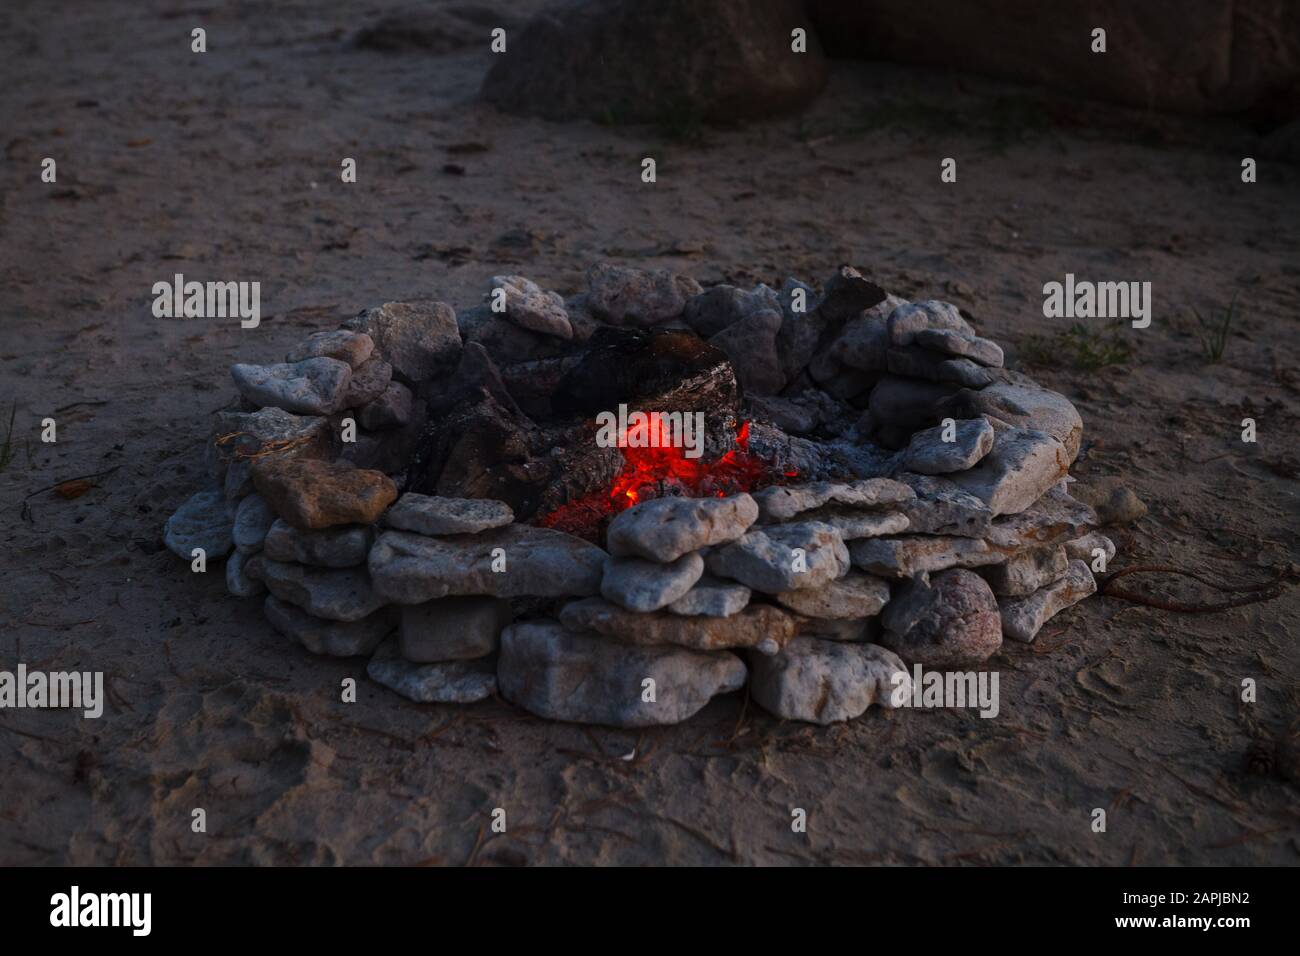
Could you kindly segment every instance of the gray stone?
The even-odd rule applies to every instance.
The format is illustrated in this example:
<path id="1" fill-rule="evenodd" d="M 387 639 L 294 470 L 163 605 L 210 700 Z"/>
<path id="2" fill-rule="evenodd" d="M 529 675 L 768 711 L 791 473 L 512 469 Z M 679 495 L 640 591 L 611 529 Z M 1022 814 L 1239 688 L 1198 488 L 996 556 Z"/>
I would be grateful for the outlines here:
<path id="1" fill-rule="evenodd" d="M 908 530 L 910 525 L 909 519 L 901 513 L 881 513 L 858 511 L 851 508 L 831 505 L 815 509 L 802 515 L 802 520 L 818 521 L 829 525 L 837 531 L 842 539 L 846 541 L 901 533 Z"/>
<path id="2" fill-rule="evenodd" d="M 1006 554 L 1056 545 L 1077 537 L 1097 525 L 1097 518 L 1092 509 L 1073 498 L 1057 483 L 1026 509 L 1016 514 L 1000 517 L 991 523 L 982 536 L 994 548 Z"/>
<path id="3" fill-rule="evenodd" d="M 896 477 L 915 491 L 916 498 L 900 505 L 899 509 L 909 520 L 908 530 L 913 533 L 982 537 L 992 525 L 992 512 L 984 502 L 946 479 L 903 472 Z"/>
<path id="4" fill-rule="evenodd" d="M 917 573 L 938 571 L 953 567 L 975 567 L 1002 562 L 1005 556 L 989 547 L 985 541 L 974 538 L 922 535 L 905 535 L 899 537 L 854 540 L 848 545 L 854 566 L 873 574 L 891 578 L 911 577 Z"/>
<path id="5" fill-rule="evenodd" d="M 747 395 L 746 400 L 752 418 L 769 421 L 788 434 L 801 435 L 811 433 L 821 422 L 819 411 L 813 404 L 776 396 Z"/>
<path id="6" fill-rule="evenodd" d="M 915 333 L 913 340 L 916 345 L 926 349 L 958 357 L 963 357 L 984 366 L 1000 368 L 1004 365 L 1004 353 L 1000 346 L 991 340 L 946 329 L 924 329 Z"/>
<path id="7" fill-rule="evenodd" d="M 997 380 L 992 372 L 966 358 L 946 358 L 919 348 L 895 348 L 889 350 L 886 357 L 887 369 L 891 374 L 941 383 L 951 383 L 974 389 L 982 388 Z"/>
<path id="8" fill-rule="evenodd" d="M 401 658 L 392 640 L 381 645 L 367 665 L 367 674 L 371 679 L 404 697 L 418 703 L 434 703 L 467 704 L 486 699 L 494 694 L 497 686 L 495 662 L 490 660 L 456 661 L 428 664 L 415 664 Z"/>
<path id="9" fill-rule="evenodd" d="M 374 343 L 368 335 L 344 329 L 318 331 L 310 335 L 286 355 L 286 363 L 294 363 L 317 357 L 326 357 L 346 362 L 352 369 L 356 369 L 370 358 L 374 348 Z"/>
<path id="10" fill-rule="evenodd" d="M 786 385 L 786 377 L 782 367 L 782 359 L 777 339 L 784 320 L 781 312 L 762 309 L 734 323 L 708 340 L 710 344 L 722 350 L 730 359 L 738 381 L 747 393 L 770 396 L 777 393 Z"/>
<path id="11" fill-rule="evenodd" d="M 191 561 L 193 548 L 202 548 L 208 561 L 228 555 L 234 546 L 232 535 L 232 521 L 227 513 L 223 493 L 218 490 L 205 490 L 192 495 L 167 521 L 164 527 L 164 542 L 173 553 L 187 561 Z"/>
<path id="12" fill-rule="evenodd" d="M 812 509 L 831 503 L 863 508 L 889 508 L 912 499 L 915 493 L 905 485 L 887 478 L 872 478 L 847 483 L 817 482 L 799 485 L 772 486 L 755 493 L 754 498 L 764 521 L 785 521 Z"/>
<path id="13" fill-rule="evenodd" d="M 903 467 L 920 474 L 935 475 L 968 470 L 984 458 L 994 446 L 994 428 L 983 418 L 954 421 L 953 441 L 944 441 L 944 424 L 914 433 L 903 456 Z"/>
<path id="14" fill-rule="evenodd" d="M 971 571 L 955 568 L 932 575 L 919 574 L 901 586 L 881 615 L 884 631 L 880 641 L 907 661 L 937 668 L 986 660 L 1000 649 L 1002 642 L 1001 623 L 997 601 L 985 580 Z"/>
<path id="15" fill-rule="evenodd" d="M 1097 557 L 1096 551 L 1100 550 L 1107 566 L 1113 560 L 1116 553 L 1116 547 L 1111 539 L 1099 533 L 1094 532 L 1079 538 L 1068 541 L 1064 546 L 1067 556 L 1071 559 L 1083 560 L 1091 569 Z"/>
<path id="16" fill-rule="evenodd" d="M 983 568 L 980 573 L 989 584 L 994 594 L 1001 596 L 1026 596 L 1060 579 L 1067 572 L 1069 560 L 1064 547 L 1050 547 L 1011 555 L 1004 563 Z"/>
<path id="17" fill-rule="evenodd" d="M 700 337 L 708 339 L 755 312 L 780 309 L 780 302 L 776 293 L 765 285 L 759 285 L 753 290 L 746 290 L 728 285 L 719 285 L 710 288 L 688 300 L 684 309 L 684 320 Z"/>
<path id="18" fill-rule="evenodd" d="M 324 357 L 308 359 L 297 363 L 265 365 L 236 364 L 231 367 L 231 375 L 240 394 L 248 401 L 259 406 L 273 406 L 292 413 L 319 415 L 330 415 L 341 408 L 352 374 L 351 368 L 346 362 Z"/>
<path id="19" fill-rule="evenodd" d="M 1065 448 L 1068 464 L 1077 457 L 1082 437 L 1082 420 L 1074 406 L 1062 395 L 1042 387 L 1021 376 L 1012 381 L 999 381 L 979 390 L 962 390 L 937 403 L 939 417 L 972 418 L 987 415 L 1013 425 L 1043 431 L 1060 441 Z"/>
<path id="20" fill-rule="evenodd" d="M 928 300 L 919 302 L 903 304 L 894 309 L 887 320 L 891 344 L 900 347 L 912 345 L 917 333 L 926 329 L 948 330 L 974 337 L 975 331 L 960 314 L 959 310 L 951 304 L 935 300 Z"/>
<path id="21" fill-rule="evenodd" d="M 892 652 L 873 644 L 835 642 L 806 637 L 795 637 L 779 654 L 769 657 L 751 655 L 752 678 L 749 691 L 756 702 L 775 716 L 825 725 L 858 717 L 873 703 L 888 708 L 893 707 L 894 693 L 902 700 L 911 696 L 911 678 L 901 660 Z"/>
<path id="22" fill-rule="evenodd" d="M 265 538 L 264 555 L 271 560 L 331 568 L 347 568 L 365 564 L 372 540 L 371 528 L 363 525 L 346 525 L 310 530 L 297 529 L 281 519 L 275 519 Z"/>
<path id="23" fill-rule="evenodd" d="M 211 439 L 204 448 L 213 477 L 222 477 L 227 502 L 237 502 L 252 493 L 252 463 L 263 458 L 331 458 L 333 446 L 333 430 L 329 419 L 315 416 L 307 417 L 294 415 L 277 408 L 265 408 L 253 413 L 222 411 L 215 415 Z"/>
<path id="24" fill-rule="evenodd" d="M 500 599 L 484 597 L 449 597 L 420 604 L 402 607 L 399 640 L 401 657 L 416 664 L 481 658 L 496 652 L 501 631 L 511 622 L 513 615 L 509 603 Z"/>
<path id="25" fill-rule="evenodd" d="M 397 382 L 390 382 L 379 396 L 359 409 L 358 416 L 359 424 L 366 429 L 377 430 L 404 426 L 411 421 L 413 396 L 406 386 Z"/>
<path id="26" fill-rule="evenodd" d="M 1067 475 L 1070 461 L 1065 449 L 1058 440 L 1045 432 L 1026 428 L 1012 428 L 998 434 L 991 452 L 973 469 L 950 476 L 955 484 L 984 501 L 995 516 L 1019 513 L 1032 505 L 1045 493 Z"/>
<path id="27" fill-rule="evenodd" d="M 757 520 L 759 509 L 751 495 L 742 493 L 724 498 L 660 498 L 640 503 L 618 514 L 610 523 L 607 530 L 607 544 L 612 555 L 619 556 L 635 556 L 664 563 L 673 561 L 685 554 L 709 546 L 723 544 L 737 539 Z"/>
<path id="28" fill-rule="evenodd" d="M 849 568 L 848 549 L 834 528 L 817 521 L 754 528 L 735 541 L 710 552 L 706 559 L 706 567 L 714 575 L 736 580 L 755 590 L 772 594 L 798 589 L 816 587 L 845 574 Z"/>
<path id="29" fill-rule="evenodd" d="M 606 556 L 603 550 L 579 538 L 551 529 L 514 524 L 478 534 L 433 538 L 401 531 L 388 531 L 380 535 L 370 552 L 369 567 L 376 591 L 398 604 L 415 604 L 452 595 L 485 595 L 505 598 L 530 596 L 537 597 L 583 596 L 598 594 Z"/>
<path id="30" fill-rule="evenodd" d="M 229 593 L 237 597 L 248 597 L 257 595 L 265 591 L 265 585 L 259 580 L 251 578 L 246 574 L 246 562 L 250 556 L 235 550 L 230 555 L 225 564 L 225 577 Z"/>
<path id="31" fill-rule="evenodd" d="M 699 616 L 728 617 L 738 613 L 748 605 L 752 594 L 750 589 L 738 583 L 719 579 L 704 574 L 687 593 L 667 606 L 667 611 L 680 616 Z"/>
<path id="32" fill-rule="evenodd" d="M 610 557 L 606 562 L 601 587 L 602 596 L 629 610 L 647 612 L 658 610 L 684 596 L 703 574 L 704 562 L 699 553 L 689 553 L 670 563 L 653 562 L 638 558 L 624 558 Z"/>
<path id="33" fill-rule="evenodd" d="M 1071 560 L 1066 574 L 1059 580 L 1023 598 L 1008 598 L 1000 602 L 1000 608 L 1003 634 L 1007 637 L 1024 642 L 1032 642 L 1040 630 L 1054 615 L 1080 601 L 1096 591 L 1096 584 L 1088 565 L 1083 560 Z"/>
<path id="34" fill-rule="evenodd" d="M 505 315 L 507 319 L 523 329 L 567 340 L 573 338 L 574 333 L 565 306 L 564 299 L 557 293 L 544 290 L 534 282 L 522 276 L 493 276 L 492 283 L 493 292 L 488 294 L 489 301 L 495 297 L 495 289 L 503 290 L 505 294 Z"/>
<path id="35" fill-rule="evenodd" d="M 407 384 L 421 382 L 454 367 L 459 358 L 462 344 L 454 310 L 448 304 L 427 300 L 392 302 L 365 311 L 345 324 L 347 328 L 369 334 L 380 356 L 390 364 L 395 375 Z"/>
<path id="36" fill-rule="evenodd" d="M 394 608 L 382 608 L 358 620 L 346 622 L 320 619 L 309 614 L 292 604 L 268 594 L 264 604 L 264 614 L 275 630 L 313 653 L 338 657 L 369 655 L 396 626 L 396 616 Z"/>
<path id="37" fill-rule="evenodd" d="M 374 590 L 364 568 L 326 569 L 265 559 L 259 556 L 261 578 L 273 596 L 300 607 L 315 617 L 348 622 L 357 621 L 372 614 L 388 602 Z"/>
<path id="38" fill-rule="evenodd" d="M 382 358 L 373 357 L 354 370 L 345 395 L 341 403 L 341 407 L 359 409 L 379 400 L 392 383 L 393 367 Z"/>
<path id="39" fill-rule="evenodd" d="M 1100 526 L 1121 526 L 1131 524 L 1147 514 L 1147 507 L 1130 488 L 1118 478 L 1109 477 L 1090 484 L 1076 483 L 1071 487 L 1072 494 L 1095 509 Z"/>
<path id="40" fill-rule="evenodd" d="M 781 604 L 809 618 L 839 620 L 867 618 L 878 614 L 891 598 L 888 584 L 879 578 L 859 572 L 850 572 L 843 577 L 814 588 L 802 588 L 776 594 L 775 598 Z"/>
<path id="41" fill-rule="evenodd" d="M 497 673 L 501 693 L 511 702 L 535 714 L 551 719 L 625 727 L 639 727 L 677 723 L 697 713 L 714 695 L 741 689 L 748 673 L 742 660 L 730 652 L 701 652 L 678 647 L 625 645 L 600 637 L 569 632 L 557 622 L 541 619 L 515 623 L 503 632 Z M 646 679 L 653 681 L 654 700 L 643 700 Z"/>
<path id="42" fill-rule="evenodd" d="M 601 598 L 589 598 L 567 603 L 560 613 L 561 623 L 569 630 L 580 633 L 594 633 L 626 644 L 651 646 L 674 645 L 705 651 L 752 648 L 766 654 L 774 653 L 794 635 L 796 630 L 793 615 L 771 605 L 754 603 L 732 616 L 680 616 L 667 613 L 647 613 L 628 610 Z"/>
<path id="43" fill-rule="evenodd" d="M 887 355 L 890 348 L 890 339 L 886 319 L 869 312 L 847 322 L 840 336 L 831 349 L 831 356 L 850 368 L 869 371 L 884 371 L 887 367 Z"/>
<path id="44" fill-rule="evenodd" d="M 510 524 L 514 519 L 513 511 L 506 502 L 484 499 L 470 499 L 430 496 L 409 492 L 401 497 L 386 513 L 383 520 L 387 527 L 428 535 L 472 534 Z"/>
<path id="45" fill-rule="evenodd" d="M 269 503 L 258 494 L 253 493 L 242 499 L 239 503 L 234 516 L 232 531 L 232 539 L 238 551 L 248 556 L 261 550 L 267 534 L 276 517 Z"/>
<path id="46" fill-rule="evenodd" d="M 664 269 L 650 271 L 621 266 L 606 262 L 598 262 L 589 269 L 587 278 L 589 285 L 588 302 L 596 315 L 613 325 L 647 327 L 682 316 L 687 299 L 704 291 L 694 279 L 674 274 Z"/>

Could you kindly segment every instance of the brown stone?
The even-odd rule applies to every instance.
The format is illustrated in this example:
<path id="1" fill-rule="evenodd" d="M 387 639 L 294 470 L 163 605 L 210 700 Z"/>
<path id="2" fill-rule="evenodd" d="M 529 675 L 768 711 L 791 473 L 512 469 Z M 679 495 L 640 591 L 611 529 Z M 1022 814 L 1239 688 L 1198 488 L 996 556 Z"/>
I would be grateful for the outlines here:
<path id="1" fill-rule="evenodd" d="M 664 612 L 641 613 L 627 610 L 601 598 L 589 598 L 567 604 L 560 613 L 561 624 L 573 632 L 594 632 L 627 644 L 644 645 L 676 645 L 703 650 L 751 647 L 767 654 L 774 653 L 794 636 L 796 628 L 792 616 L 773 606 L 753 604 L 736 614 L 726 617 L 693 616 L 685 617 Z"/>
<path id="2" fill-rule="evenodd" d="M 253 468 L 253 481 L 257 490 L 283 520 L 300 529 L 313 529 L 345 524 L 373 524 L 398 495 L 394 482 L 381 472 L 357 468 L 346 460 L 330 462 L 302 459 L 258 461 Z"/>

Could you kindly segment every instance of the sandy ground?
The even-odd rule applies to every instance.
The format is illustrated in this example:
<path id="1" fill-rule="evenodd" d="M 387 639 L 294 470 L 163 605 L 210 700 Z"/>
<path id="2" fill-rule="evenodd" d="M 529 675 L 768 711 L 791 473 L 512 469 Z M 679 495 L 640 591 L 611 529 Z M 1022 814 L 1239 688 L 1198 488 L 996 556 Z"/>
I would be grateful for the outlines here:
<path id="1" fill-rule="evenodd" d="M 0 668 L 105 670 L 111 701 L 99 721 L 65 711 L 0 711 L 0 863 L 771 863 L 1295 864 L 1300 861 L 1297 785 L 1244 771 L 1248 750 L 1296 717 L 1300 593 L 1224 613 L 1184 616 L 1098 597 L 1052 621 L 1033 647 L 1010 646 L 990 664 L 1001 672 L 1001 716 L 983 721 L 969 711 L 879 712 L 828 730 L 774 720 L 735 696 L 715 701 L 691 722 L 642 734 L 547 723 L 496 701 L 466 708 L 412 705 L 364 679 L 364 661 L 317 659 L 276 636 L 256 602 L 229 599 L 219 569 L 201 578 L 161 547 L 161 523 L 198 486 L 208 415 L 230 398 L 229 363 L 269 359 L 306 334 L 383 300 L 431 292 L 461 308 L 478 302 L 491 274 L 515 270 L 569 293 L 597 257 L 683 270 L 703 281 L 821 279 L 846 260 L 901 293 L 954 300 L 1010 350 L 1069 325 L 1041 317 L 1041 284 L 1070 272 L 1093 279 L 1150 279 L 1157 303 L 1151 328 L 1116 332 L 1132 351 L 1127 362 L 1088 372 L 1063 359 L 1029 370 L 1076 402 L 1087 424 L 1078 477 L 1122 476 L 1151 508 L 1135 527 L 1118 532 L 1116 566 L 1166 562 L 1228 580 L 1260 580 L 1297 558 L 1297 440 L 1300 417 L 1300 169 L 1264 164 L 1258 184 L 1242 185 L 1237 168 L 1251 137 L 1228 123 L 1119 123 L 1101 134 L 1047 124 L 1000 85 L 841 63 L 826 94 L 806 116 L 679 140 L 658 131 L 507 119 L 473 101 L 490 54 L 482 47 L 437 57 L 351 51 L 342 42 L 367 17 L 343 2 L 180 5 L 118 1 L 90 4 L 6 3 L 0 15 L 0 98 L 5 154 L 0 195 L 0 402 L 15 403 L 14 456 L 0 475 Z M 152 318 L 150 286 L 172 277 L 262 281 L 263 324 Z M 1204 360 L 1191 310 L 1223 308 L 1238 294 L 1238 314 L 1222 363 Z M 68 478 L 107 472 L 74 501 L 41 490 Z M 940 157 L 959 158 L 959 184 L 938 184 Z M 640 184 L 640 158 L 659 159 L 658 185 Z M 209 54 L 189 53 L 192 26 L 208 28 Z M 343 678 L 359 677 L 359 703 L 338 702 Z M 57 418 L 58 444 L 39 443 L 39 420 Z M 58 159 L 58 184 L 38 181 L 43 156 Z M 342 157 L 358 159 L 359 183 L 339 182 Z M 1242 678 L 1258 681 L 1258 704 L 1237 701 Z M 1258 419 L 1258 444 L 1238 440 L 1244 416 Z M 808 811 L 808 833 L 791 833 L 791 808 Z M 508 833 L 487 828 L 494 807 L 507 809 Z M 208 833 L 190 832 L 192 808 L 207 810 Z M 1090 830 L 1094 807 L 1108 810 L 1107 833 Z"/>

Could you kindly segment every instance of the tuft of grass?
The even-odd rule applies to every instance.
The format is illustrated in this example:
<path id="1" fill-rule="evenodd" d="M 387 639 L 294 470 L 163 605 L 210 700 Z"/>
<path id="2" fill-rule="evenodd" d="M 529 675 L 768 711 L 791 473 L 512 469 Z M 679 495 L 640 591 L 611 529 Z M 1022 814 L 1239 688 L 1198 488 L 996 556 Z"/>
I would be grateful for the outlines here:
<path id="1" fill-rule="evenodd" d="M 1022 360 L 1031 365 L 1062 368 L 1072 367 L 1085 371 L 1095 371 L 1105 366 L 1125 364 L 1131 357 L 1131 347 L 1114 334 L 1105 336 L 1080 323 L 1076 323 L 1067 330 L 1050 335 L 1030 335 L 1021 342 L 1018 351 Z"/>
<path id="2" fill-rule="evenodd" d="M 1216 363 L 1222 360 L 1231 332 L 1232 323 L 1235 317 L 1236 293 L 1226 310 L 1220 310 L 1207 320 L 1197 308 L 1192 309 L 1200 327 L 1200 339 L 1204 356 L 1209 363 Z"/>

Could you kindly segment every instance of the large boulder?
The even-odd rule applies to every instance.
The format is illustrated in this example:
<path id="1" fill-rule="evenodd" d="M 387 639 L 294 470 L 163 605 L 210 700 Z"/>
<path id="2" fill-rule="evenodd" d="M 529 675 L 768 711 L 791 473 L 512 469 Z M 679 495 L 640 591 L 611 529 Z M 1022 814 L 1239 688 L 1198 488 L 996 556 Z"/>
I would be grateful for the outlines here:
<path id="1" fill-rule="evenodd" d="M 803 107 L 819 93 L 826 81 L 826 65 L 798 0 L 600 0 L 576 0 L 547 9 L 532 19 L 518 35 L 510 35 L 506 52 L 497 56 L 483 84 L 482 96 L 505 111 L 561 120 L 575 119 L 680 124 L 696 120 L 729 121 L 780 114 Z M 807 52 L 792 51 L 792 31 L 800 27 L 807 32 Z"/>

